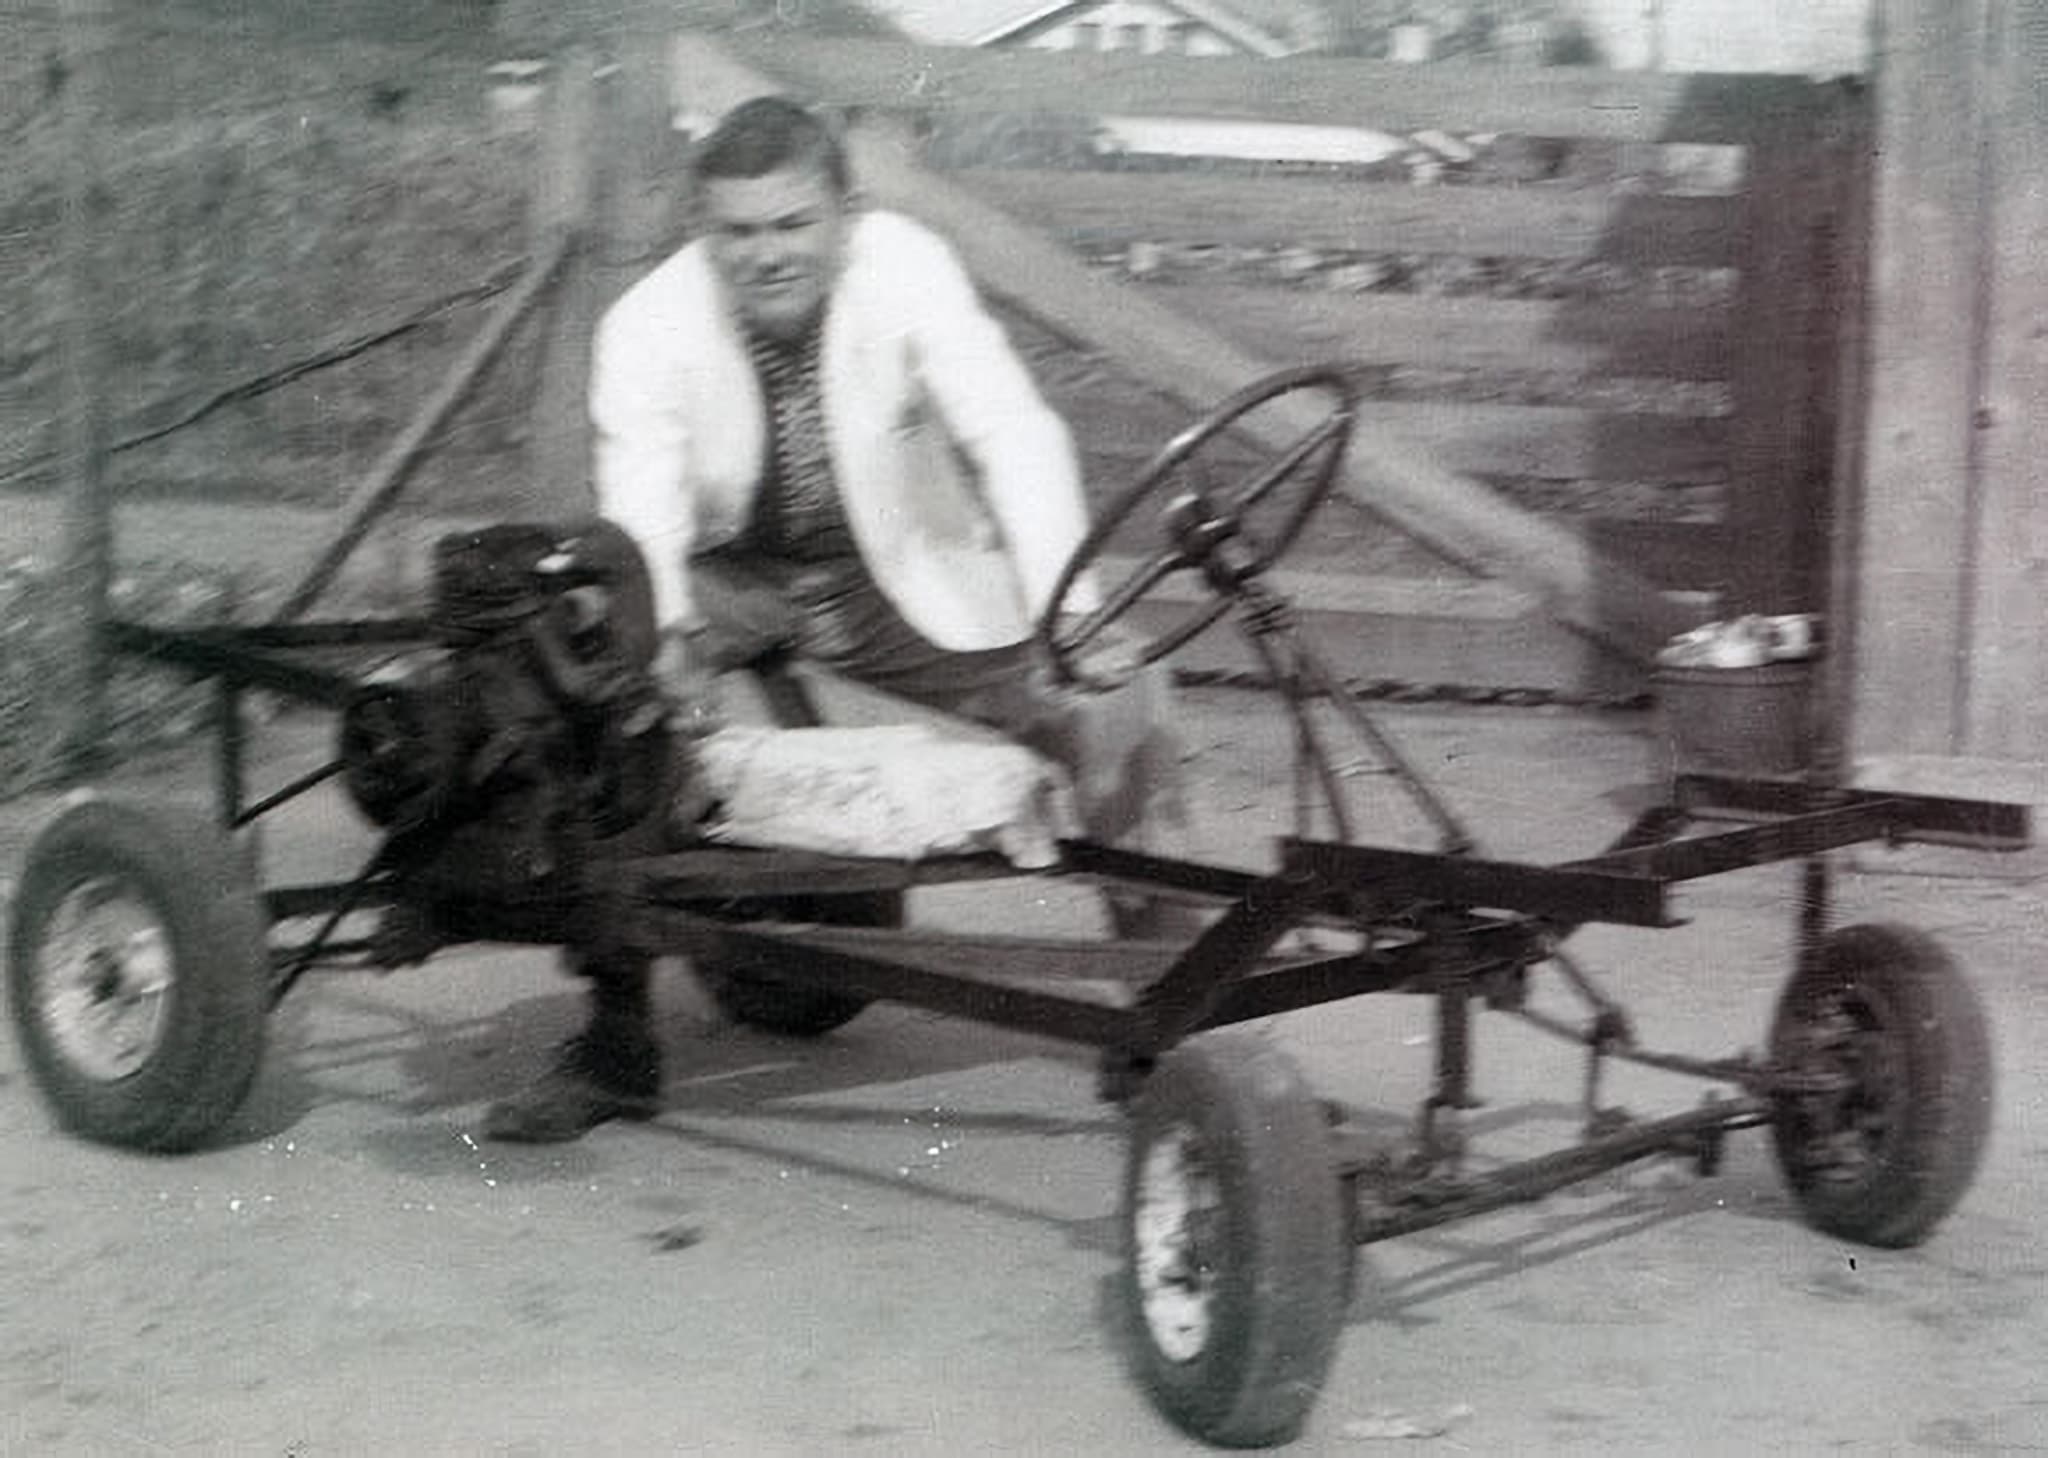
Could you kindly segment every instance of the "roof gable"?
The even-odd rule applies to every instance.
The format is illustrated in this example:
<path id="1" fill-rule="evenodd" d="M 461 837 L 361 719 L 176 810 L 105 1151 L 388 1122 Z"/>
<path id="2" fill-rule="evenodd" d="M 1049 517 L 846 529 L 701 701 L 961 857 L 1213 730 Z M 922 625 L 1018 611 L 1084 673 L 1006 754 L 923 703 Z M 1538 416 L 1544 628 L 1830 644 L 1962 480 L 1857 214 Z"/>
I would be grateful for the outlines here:
<path id="1" fill-rule="evenodd" d="M 1321 28 L 1310 18 L 1327 7 L 1302 0 L 1221 0 L 1220 8 L 1225 8 L 1241 20 L 1255 26 L 1297 53 L 1314 45 Z"/>
<path id="2" fill-rule="evenodd" d="M 1032 0 L 863 0 L 869 8 L 885 16 L 914 40 L 937 44 L 971 45 L 990 30 L 1014 20 L 1022 12 L 1045 8 Z"/>
<path id="3" fill-rule="evenodd" d="M 1270 30 L 1243 17 L 1233 9 L 1214 0 L 1154 0 L 1165 8 L 1181 12 L 1191 21 L 1204 25 L 1255 55 L 1276 58 L 1293 53 L 1295 48 Z M 1058 3 L 1039 4 L 983 31 L 972 40 L 975 45 L 994 45 L 1087 10 L 1100 0 L 1062 0 Z"/>

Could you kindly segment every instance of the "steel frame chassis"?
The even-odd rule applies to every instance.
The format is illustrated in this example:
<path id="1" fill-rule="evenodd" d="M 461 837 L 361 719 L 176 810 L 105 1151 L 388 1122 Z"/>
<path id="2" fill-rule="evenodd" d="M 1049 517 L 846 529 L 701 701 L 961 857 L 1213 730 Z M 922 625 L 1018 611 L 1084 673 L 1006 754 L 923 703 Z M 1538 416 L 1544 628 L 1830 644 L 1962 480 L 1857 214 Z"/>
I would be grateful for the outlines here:
<path id="1" fill-rule="evenodd" d="M 1832 851 L 1860 843 L 1922 841 L 2014 850 L 2031 836 L 2026 807 L 1850 790 L 1797 781 L 1681 775 L 1669 802 L 1645 811 L 1605 854 L 1548 867 L 1478 858 L 1450 820 L 1451 852 L 1433 854 L 1293 836 L 1279 842 L 1279 870 L 1269 875 L 1067 841 L 1053 875 L 1220 904 L 1223 913 L 1190 945 L 1076 943 L 748 921 L 735 908 L 778 895 L 868 892 L 1019 873 L 991 857 L 904 864 L 786 852 L 697 848 L 601 865 L 606 918 L 627 945 L 649 953 L 700 952 L 720 945 L 786 952 L 777 975 L 791 985 L 907 1004 L 1100 1049 L 1106 1098 L 1129 1097 L 1161 1054 L 1197 1032 L 1369 993 L 1406 992 L 1436 999 L 1435 1075 L 1410 1142 L 1393 1148 L 1332 1111 L 1333 1168 L 1356 1193 L 1353 1237 L 1364 1244 L 1536 1197 L 1627 1162 L 1675 1151 L 1711 1169 L 1727 1131 L 1770 1121 L 1773 1095 L 1791 1091 L 1791 1074 L 1745 1058 L 1701 1059 L 1639 1048 L 1624 1009 L 1562 955 L 1562 943 L 1583 923 L 1678 927 L 1671 893 L 1681 882 L 1790 859 L 1804 863 L 1800 946 L 1814 947 L 1829 918 Z M 116 620 L 105 625 L 108 647 L 215 682 L 217 806 L 224 825 L 244 828 L 340 773 L 338 761 L 252 800 L 248 797 L 243 697 L 255 689 L 338 710 L 356 689 L 355 675 L 305 658 L 332 650 L 421 646 L 433 641 L 424 622 L 392 619 L 175 630 Z M 1586 1049 L 1582 1138 L 1569 1148 L 1482 1173 L 1467 1172 L 1459 1114 L 1473 1106 L 1473 1002 L 1512 1013 Z M 392 900 L 375 862 L 353 882 L 264 889 L 271 922 L 324 918 L 312 939 L 274 950 L 280 998 L 315 963 L 365 948 L 333 937 L 348 913 Z M 1601 1073 L 1615 1058 L 1734 1086 L 1692 1111 L 1644 1122 L 1600 1105 Z M 560 944 L 566 907 L 478 907 L 449 926 L 456 939 Z M 1527 1007 L 1528 974 L 1554 961 L 1587 1008 L 1581 1025 Z M 1079 962 L 1136 991 L 1126 1002 L 1048 987 L 1048 964 Z M 1283 937 L 1301 927 L 1344 928 L 1363 944 L 1338 954 L 1274 955 Z M 970 977 L 961 963 L 995 971 Z"/>

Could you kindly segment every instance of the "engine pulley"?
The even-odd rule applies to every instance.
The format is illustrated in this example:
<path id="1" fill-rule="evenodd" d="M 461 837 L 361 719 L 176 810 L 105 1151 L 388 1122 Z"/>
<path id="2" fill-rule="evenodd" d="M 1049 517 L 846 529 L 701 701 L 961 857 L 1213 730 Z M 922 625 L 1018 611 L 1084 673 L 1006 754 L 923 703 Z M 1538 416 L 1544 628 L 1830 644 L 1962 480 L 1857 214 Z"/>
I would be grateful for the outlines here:
<path id="1" fill-rule="evenodd" d="M 424 653 L 397 660 L 371 675 L 341 712 L 339 748 L 345 786 L 359 809 L 373 824 L 395 831 L 417 829 L 443 813 L 461 786 L 463 775 L 459 709 L 450 690 L 445 664 L 439 653 Z"/>

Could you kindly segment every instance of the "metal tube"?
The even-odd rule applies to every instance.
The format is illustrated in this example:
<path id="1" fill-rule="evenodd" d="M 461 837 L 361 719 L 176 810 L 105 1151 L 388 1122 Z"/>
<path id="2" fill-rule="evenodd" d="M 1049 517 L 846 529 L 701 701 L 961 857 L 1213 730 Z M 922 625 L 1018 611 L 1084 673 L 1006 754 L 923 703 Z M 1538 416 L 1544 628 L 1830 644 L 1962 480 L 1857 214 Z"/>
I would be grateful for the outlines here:
<path id="1" fill-rule="evenodd" d="M 1396 776 L 1411 799 L 1439 831 L 1446 854 L 1463 854 L 1476 849 L 1476 840 L 1447 803 L 1428 784 L 1397 745 L 1343 685 L 1307 638 L 1297 631 L 1295 646 L 1297 659 L 1321 694 L 1332 700 L 1348 723 L 1365 739 Z"/>
<path id="2" fill-rule="evenodd" d="M 346 767 L 345 761 L 338 759 L 296 779 L 231 816 L 228 823 L 235 828 L 246 826 L 266 814 L 342 773 Z"/>
<path id="3" fill-rule="evenodd" d="M 246 739 L 240 688 L 230 677 L 216 680 L 214 697 L 217 736 L 216 791 L 220 823 L 228 828 L 243 824 L 241 812 L 244 780 Z"/>
<path id="4" fill-rule="evenodd" d="M 1796 955 L 1801 968 L 1813 965 L 1821 954 L 1832 921 L 1832 856 L 1822 852 L 1808 858 L 1802 863 Z"/>
<path id="5" fill-rule="evenodd" d="M 1749 1127 L 1769 1120 L 1769 1106 L 1764 1100 L 1746 1096 L 1713 1103 L 1692 1111 L 1632 1126 L 1468 1180 L 1443 1198 L 1380 1210 L 1362 1210 L 1354 1224 L 1354 1240 L 1365 1245 L 1536 1199 L 1605 1171 L 1656 1154 L 1684 1150 L 1701 1133 Z"/>
<path id="6" fill-rule="evenodd" d="M 1748 1087 L 1756 1082 L 1759 1069 L 1744 1058 L 1706 1059 L 1639 1048 L 1628 1042 L 1608 1042 L 1606 1055 L 1640 1066 L 1718 1081 L 1724 1081 Z M 1513 1016 L 1545 1033 L 1580 1046 L 1592 1047 L 1600 1040 L 1598 1024 L 1580 1026 L 1530 1008 L 1510 1009 Z"/>
<path id="7" fill-rule="evenodd" d="M 1141 991 L 1136 1008 L 1137 1024 L 1129 1041 L 1118 1049 L 1140 1059 L 1155 1056 L 1204 1026 L 1242 977 L 1299 921 L 1321 889 L 1313 877 L 1291 870 L 1254 884 L 1246 896 L 1206 929 L 1164 974 Z"/>
<path id="8" fill-rule="evenodd" d="M 1307 793 L 1311 773 L 1320 783 L 1330 811 L 1335 839 L 1343 843 L 1350 840 L 1350 823 L 1342 787 L 1312 720 L 1312 698 L 1304 681 L 1298 627 L 1288 620 L 1292 612 L 1255 582 L 1246 582 L 1238 588 L 1245 611 L 1242 622 L 1245 640 L 1252 646 L 1267 674 L 1280 686 L 1294 729 L 1295 822 L 1297 838 L 1307 839 L 1313 831 Z M 1294 662 L 1285 664 L 1270 640 L 1282 636 L 1295 648 Z"/>
<path id="9" fill-rule="evenodd" d="M 1430 1102 L 1437 1108 L 1460 1110 L 1475 1106 L 1471 1091 L 1472 1052 L 1472 1021 L 1468 991 L 1463 986 L 1439 992 L 1436 999 L 1437 1039 L 1435 1088 Z"/>

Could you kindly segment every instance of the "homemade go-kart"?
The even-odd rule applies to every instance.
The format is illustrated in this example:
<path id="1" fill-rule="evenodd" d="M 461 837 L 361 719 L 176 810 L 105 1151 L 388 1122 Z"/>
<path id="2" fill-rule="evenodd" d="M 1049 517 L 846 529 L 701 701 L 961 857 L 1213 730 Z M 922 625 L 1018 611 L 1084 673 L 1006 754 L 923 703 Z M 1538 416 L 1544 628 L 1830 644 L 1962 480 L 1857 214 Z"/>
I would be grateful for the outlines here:
<path id="1" fill-rule="evenodd" d="M 1989 1038 L 1972 986 L 1931 939 L 1897 925 L 1829 928 L 1830 850 L 1869 840 L 1944 840 L 2010 848 L 2030 834 L 2024 808 L 1847 790 L 1822 775 L 1764 781 L 1685 774 L 1604 853 L 1550 867 L 1487 859 L 1316 652 L 1266 577 L 1327 495 L 1352 431 L 1356 396 L 1341 369 L 1280 373 L 1232 397 L 1165 447 L 1075 553 L 1040 635 L 1075 692 L 1099 691 L 1232 615 L 1292 716 L 1297 820 L 1266 875 L 1067 840 L 1047 875 L 1206 904 L 1220 912 L 1187 946 L 931 934 L 901 925 L 903 893 L 936 882 L 1019 874 L 993 853 L 900 862 L 715 844 L 672 829 L 692 746 L 649 673 L 655 643 L 643 563 L 615 530 L 504 527 L 444 540 L 428 618 L 179 630 L 115 620 L 111 648 L 215 680 L 220 697 L 218 819 L 96 798 L 72 804 L 34 842 L 18 887 L 7 967 L 14 1018 L 36 1084 L 64 1126 L 109 1144 L 172 1151 L 200 1145 L 236 1111 L 259 1065 L 267 1012 L 314 966 L 409 964 L 448 944 L 484 940 L 683 954 L 732 1018 L 789 1035 L 822 1035 L 878 999 L 913 1004 L 1099 1048 L 1105 1093 L 1128 1113 L 1121 1289 L 1136 1377 L 1165 1415 L 1209 1443 L 1248 1447 L 1291 1439 L 1314 1406 L 1346 1315 L 1356 1246 L 1526 1200 L 1646 1155 L 1679 1154 L 1711 1173 L 1730 1130 L 1765 1125 L 1799 1209 L 1821 1231 L 1883 1247 L 1920 1242 L 1954 1206 L 1975 1174 L 1990 1118 Z M 1672 887 L 1722 870 L 1803 859 L 1798 955 L 1759 1056 L 1689 1057 L 1641 1047 L 1627 1012 L 1562 950 L 1582 924 L 1673 927 Z M 1435 1073 L 1410 1137 L 1389 1148 L 1318 1097 L 1271 1041 L 1214 1029 L 1374 991 L 1423 994 L 1436 1004 Z M 1474 1004 L 1525 1017 L 1584 1047 L 1583 1135 L 1568 1148 L 1495 1168 L 1469 1161 L 1459 1115 L 1473 1105 Z M 259 886 L 235 832 L 334 776 L 383 835 L 373 858 L 347 884 Z M 253 689 L 340 711 L 334 764 L 252 801 L 245 798 L 242 696 Z M 1440 849 L 1426 852 L 1359 845 L 1337 744 L 1362 741 L 1413 797 Z M 1642 1121 L 1600 1103 L 1600 1075 L 1613 1059 L 1691 1075 L 1722 1087 L 1698 1107 Z M 1230 490 L 1199 485 L 1221 439 L 1269 407 L 1307 426 Z M 1208 586 L 1200 605 L 1115 660 L 1093 651 L 1166 577 L 1184 572 Z M 1079 579 L 1155 507 L 1166 539 L 1084 614 L 1065 612 Z M 1549 967 L 1584 1008 L 1578 1021 L 1539 1012 L 1529 988 Z M 802 686 L 762 666 L 784 721 L 805 722 Z"/>

